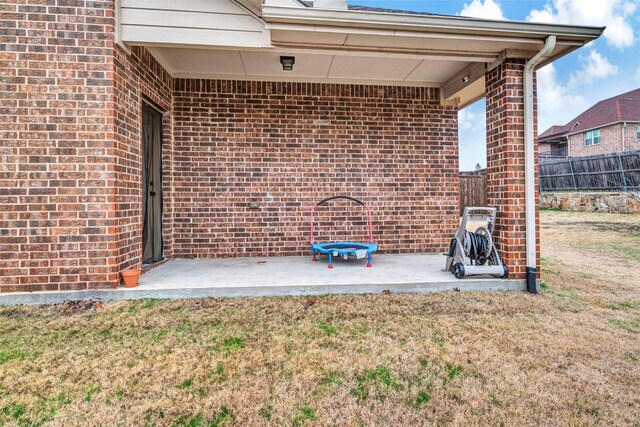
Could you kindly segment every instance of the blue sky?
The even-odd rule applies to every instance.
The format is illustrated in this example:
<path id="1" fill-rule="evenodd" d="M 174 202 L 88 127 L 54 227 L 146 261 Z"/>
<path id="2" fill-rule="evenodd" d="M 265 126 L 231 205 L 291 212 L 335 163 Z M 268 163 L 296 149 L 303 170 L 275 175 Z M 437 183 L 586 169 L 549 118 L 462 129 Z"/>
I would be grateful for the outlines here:
<path id="1" fill-rule="evenodd" d="M 553 124 L 563 125 L 596 102 L 640 87 L 640 0 L 407 0 L 348 0 L 350 4 L 483 18 L 523 21 L 565 23 L 580 25 L 607 26 L 605 33 L 599 39 L 547 66 L 538 71 L 539 130 L 541 133 Z M 460 170 L 472 170 L 477 162 L 486 167 L 486 146 L 484 138 L 485 114 L 484 99 L 460 111 Z"/>

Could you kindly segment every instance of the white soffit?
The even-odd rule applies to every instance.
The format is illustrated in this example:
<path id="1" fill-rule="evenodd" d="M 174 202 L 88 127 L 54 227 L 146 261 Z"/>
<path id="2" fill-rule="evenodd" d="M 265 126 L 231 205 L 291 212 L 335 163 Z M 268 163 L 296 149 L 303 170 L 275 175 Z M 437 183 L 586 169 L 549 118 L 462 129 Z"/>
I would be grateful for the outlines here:
<path id="1" fill-rule="evenodd" d="M 461 70 L 468 63 L 459 61 L 427 60 L 418 57 L 410 58 L 400 58 L 393 56 L 378 56 L 320 53 L 305 53 L 274 50 L 270 51 L 258 50 L 218 50 L 210 49 L 151 46 L 147 49 L 174 77 L 189 78 L 218 78 L 252 80 L 298 81 L 331 82 L 386 84 L 398 84 L 414 86 L 439 86 L 448 78 Z M 292 71 L 283 71 L 280 62 L 280 55 L 295 55 L 295 64 Z"/>
<path id="2" fill-rule="evenodd" d="M 327 77 L 333 58 L 331 55 L 317 55 L 301 54 L 295 55 L 295 64 L 292 71 L 288 72 L 283 71 L 280 59 L 281 53 L 269 52 L 241 52 L 243 57 L 246 69 L 246 76 L 280 76 L 311 77 L 323 78 Z"/>
<path id="3" fill-rule="evenodd" d="M 384 58 L 358 57 L 336 56 L 328 77 L 335 78 L 356 79 L 361 78 L 377 80 L 390 80 L 395 81 L 404 80 L 422 61 L 414 59 L 394 59 Z"/>
<path id="4" fill-rule="evenodd" d="M 428 61 L 424 60 L 404 79 L 407 81 L 416 82 L 425 81 L 444 82 L 467 65 L 467 62 L 443 61 Z"/>
<path id="5" fill-rule="evenodd" d="M 197 74 L 209 73 L 214 74 L 245 74 L 242 57 L 239 51 L 231 50 L 223 50 L 191 49 L 167 47 L 165 48 L 154 48 L 150 49 L 151 53 L 175 74 L 179 72 L 187 72 Z"/>

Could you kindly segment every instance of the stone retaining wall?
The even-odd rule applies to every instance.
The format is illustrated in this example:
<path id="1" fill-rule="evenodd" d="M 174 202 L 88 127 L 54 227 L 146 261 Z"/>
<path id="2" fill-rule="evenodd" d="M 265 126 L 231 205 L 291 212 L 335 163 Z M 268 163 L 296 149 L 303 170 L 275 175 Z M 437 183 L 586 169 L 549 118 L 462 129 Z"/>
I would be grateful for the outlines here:
<path id="1" fill-rule="evenodd" d="M 596 192 L 590 193 L 579 192 L 575 193 L 567 192 L 543 192 L 541 196 L 540 204 L 541 208 L 551 208 L 569 211 L 594 212 L 614 212 L 628 214 L 640 214 L 640 201 L 635 198 L 630 194 L 622 193 Z"/>

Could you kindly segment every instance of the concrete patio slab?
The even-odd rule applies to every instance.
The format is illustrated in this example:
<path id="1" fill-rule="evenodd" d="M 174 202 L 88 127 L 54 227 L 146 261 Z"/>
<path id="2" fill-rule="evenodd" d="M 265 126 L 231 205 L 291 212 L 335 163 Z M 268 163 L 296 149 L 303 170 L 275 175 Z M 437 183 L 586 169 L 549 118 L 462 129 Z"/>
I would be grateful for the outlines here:
<path id="1" fill-rule="evenodd" d="M 104 290 L 15 293 L 0 295 L 0 305 L 53 303 L 66 300 L 98 298 L 104 300 L 119 300 L 157 298 L 184 298 L 305 295 L 382 293 L 387 290 L 393 293 L 430 292 L 458 289 L 464 291 L 525 290 L 525 282 L 521 280 L 508 280 L 478 276 L 458 280 L 450 273 L 441 271 L 446 258 L 439 254 L 421 254 L 417 255 L 379 255 L 374 258 L 372 268 L 366 268 L 366 260 L 350 260 L 334 259 L 334 269 L 328 269 L 324 256 L 314 263 L 309 257 L 241 258 L 215 259 L 185 259 L 173 260 L 154 268 L 142 275 L 139 287 Z"/>

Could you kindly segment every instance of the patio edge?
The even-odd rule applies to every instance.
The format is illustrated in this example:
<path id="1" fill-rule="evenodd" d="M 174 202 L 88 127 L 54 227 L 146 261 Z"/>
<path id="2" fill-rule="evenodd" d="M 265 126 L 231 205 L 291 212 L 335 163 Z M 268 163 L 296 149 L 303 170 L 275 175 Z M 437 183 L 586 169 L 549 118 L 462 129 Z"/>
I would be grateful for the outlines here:
<path id="1" fill-rule="evenodd" d="M 30 292 L 0 294 L 0 306 L 43 304 L 51 304 L 71 300 L 80 300 L 99 299 L 103 301 L 116 301 L 150 299 L 226 298 L 250 297 L 285 296 L 305 296 L 335 294 L 378 294 L 388 290 L 392 293 L 414 293 L 437 292 L 457 290 L 462 291 L 523 291 L 527 288 L 525 280 L 463 279 L 455 282 L 446 282 L 382 284 L 312 285 L 252 286 L 247 288 L 242 286 L 199 288 L 169 289 L 122 288 L 102 290 Z"/>

